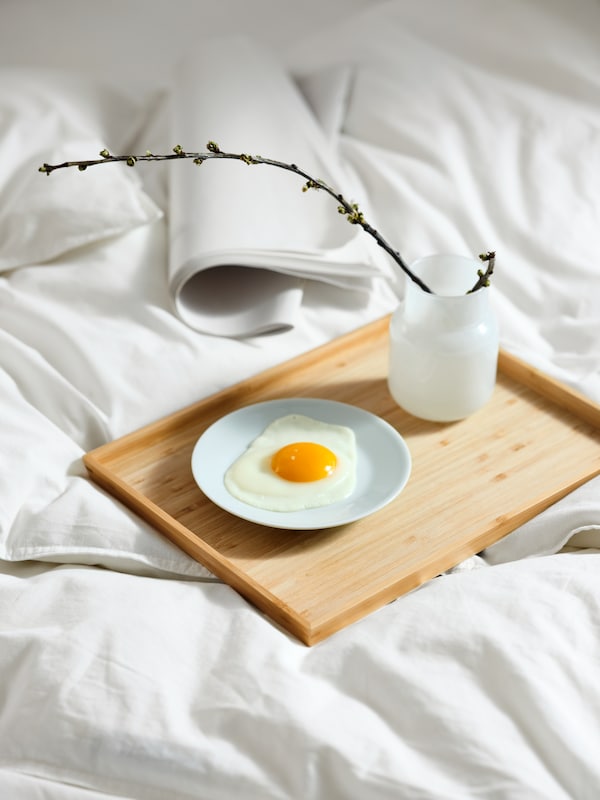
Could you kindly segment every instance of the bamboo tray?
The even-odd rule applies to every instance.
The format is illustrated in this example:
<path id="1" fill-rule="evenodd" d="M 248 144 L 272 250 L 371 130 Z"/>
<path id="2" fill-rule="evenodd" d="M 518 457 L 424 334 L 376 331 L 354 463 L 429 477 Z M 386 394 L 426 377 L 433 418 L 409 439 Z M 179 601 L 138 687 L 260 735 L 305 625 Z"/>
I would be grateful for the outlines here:
<path id="1" fill-rule="evenodd" d="M 570 389 L 504 352 L 500 354 L 497 387 L 488 405 L 467 419 L 450 425 L 417 420 L 397 407 L 386 389 L 388 317 L 384 318 L 85 454 L 84 461 L 92 479 L 138 513 L 191 556 L 199 561 L 303 643 L 312 645 L 484 549 L 592 477 L 600 473 L 600 407 Z M 389 505 L 359 522 L 322 531 L 283 531 L 244 521 L 217 507 L 203 495 L 192 478 L 190 462 L 195 441 L 210 424 L 225 414 L 256 401 L 297 396 L 319 397 L 353 404 L 383 417 L 402 434 L 412 454 L 413 468 L 407 487 Z"/>

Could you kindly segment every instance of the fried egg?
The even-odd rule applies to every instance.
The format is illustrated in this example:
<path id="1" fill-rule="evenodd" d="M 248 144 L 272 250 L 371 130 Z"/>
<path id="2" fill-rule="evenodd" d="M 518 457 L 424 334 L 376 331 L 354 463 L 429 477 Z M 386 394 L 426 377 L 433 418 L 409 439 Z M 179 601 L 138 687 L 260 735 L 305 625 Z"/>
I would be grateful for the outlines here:
<path id="1" fill-rule="evenodd" d="M 296 511 L 328 505 L 343 499 L 352 493 L 356 480 L 356 444 L 354 431 L 346 426 L 330 424 L 298 414 L 292 414 L 273 420 L 228 469 L 224 476 L 225 487 L 232 496 L 253 506 L 272 511 Z"/>

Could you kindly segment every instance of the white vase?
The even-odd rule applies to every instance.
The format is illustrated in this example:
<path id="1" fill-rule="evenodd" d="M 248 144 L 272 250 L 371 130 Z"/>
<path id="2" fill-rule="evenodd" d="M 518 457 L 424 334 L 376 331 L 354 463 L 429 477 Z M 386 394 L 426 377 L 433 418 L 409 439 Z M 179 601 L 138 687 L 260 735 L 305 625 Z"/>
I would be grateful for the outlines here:
<path id="1" fill-rule="evenodd" d="M 422 258 L 412 264 L 411 269 L 434 293 L 427 293 L 412 280 L 408 279 L 404 299 L 390 320 L 390 347 L 388 385 L 393 398 L 406 411 L 419 418 L 441 422 L 455 421 L 466 417 L 482 407 L 491 398 L 496 380 L 498 349 L 498 324 L 490 302 L 490 288 L 486 287 L 467 293 L 477 281 L 477 271 L 483 267 L 480 260 L 462 256 L 439 254 Z"/>

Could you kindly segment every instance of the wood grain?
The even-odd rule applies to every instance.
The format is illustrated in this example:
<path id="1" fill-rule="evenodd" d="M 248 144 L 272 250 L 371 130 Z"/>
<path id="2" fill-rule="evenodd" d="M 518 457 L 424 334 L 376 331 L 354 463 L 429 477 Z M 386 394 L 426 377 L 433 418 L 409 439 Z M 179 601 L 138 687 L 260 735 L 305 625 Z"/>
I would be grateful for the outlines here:
<path id="1" fill-rule="evenodd" d="M 311 646 L 485 548 L 600 472 L 600 406 L 506 353 L 501 353 L 496 389 L 490 403 L 467 419 L 456 423 L 430 423 L 411 416 L 396 406 L 386 387 L 388 320 L 387 316 L 308 353 L 258 375 L 84 455 L 84 461 L 91 477 L 304 643 Z M 405 490 L 385 508 L 356 523 L 316 532 L 276 530 L 244 521 L 218 508 L 204 496 L 192 478 L 190 465 L 193 446 L 206 427 L 225 414 L 256 401 L 297 396 L 319 397 L 353 404 L 385 418 L 405 439 L 412 454 L 413 470 Z"/>

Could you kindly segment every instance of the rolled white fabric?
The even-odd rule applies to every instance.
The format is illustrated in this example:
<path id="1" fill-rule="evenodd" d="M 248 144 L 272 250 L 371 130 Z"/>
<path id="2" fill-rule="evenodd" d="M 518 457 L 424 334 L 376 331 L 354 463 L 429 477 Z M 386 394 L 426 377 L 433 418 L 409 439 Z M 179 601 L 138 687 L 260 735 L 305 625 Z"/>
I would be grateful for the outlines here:
<path id="1" fill-rule="evenodd" d="M 177 314 L 191 327 L 202 332 L 237 337 L 292 327 L 302 300 L 302 279 L 315 279 L 349 289 L 370 289 L 370 277 L 382 274 L 369 251 L 369 241 L 362 231 L 336 212 L 336 199 L 317 189 L 303 194 L 304 179 L 292 172 L 268 165 L 248 165 L 236 160 L 205 161 L 200 170 L 188 160 L 169 164 L 170 257 L 169 281 Z M 223 151 L 257 155 L 295 165 L 348 197 L 349 180 L 326 134 L 295 82 L 267 51 L 245 38 L 234 37 L 202 44 L 200 51 L 185 59 L 177 68 L 171 93 L 171 136 L 186 151 L 205 151 L 208 142 L 214 140 Z"/>

